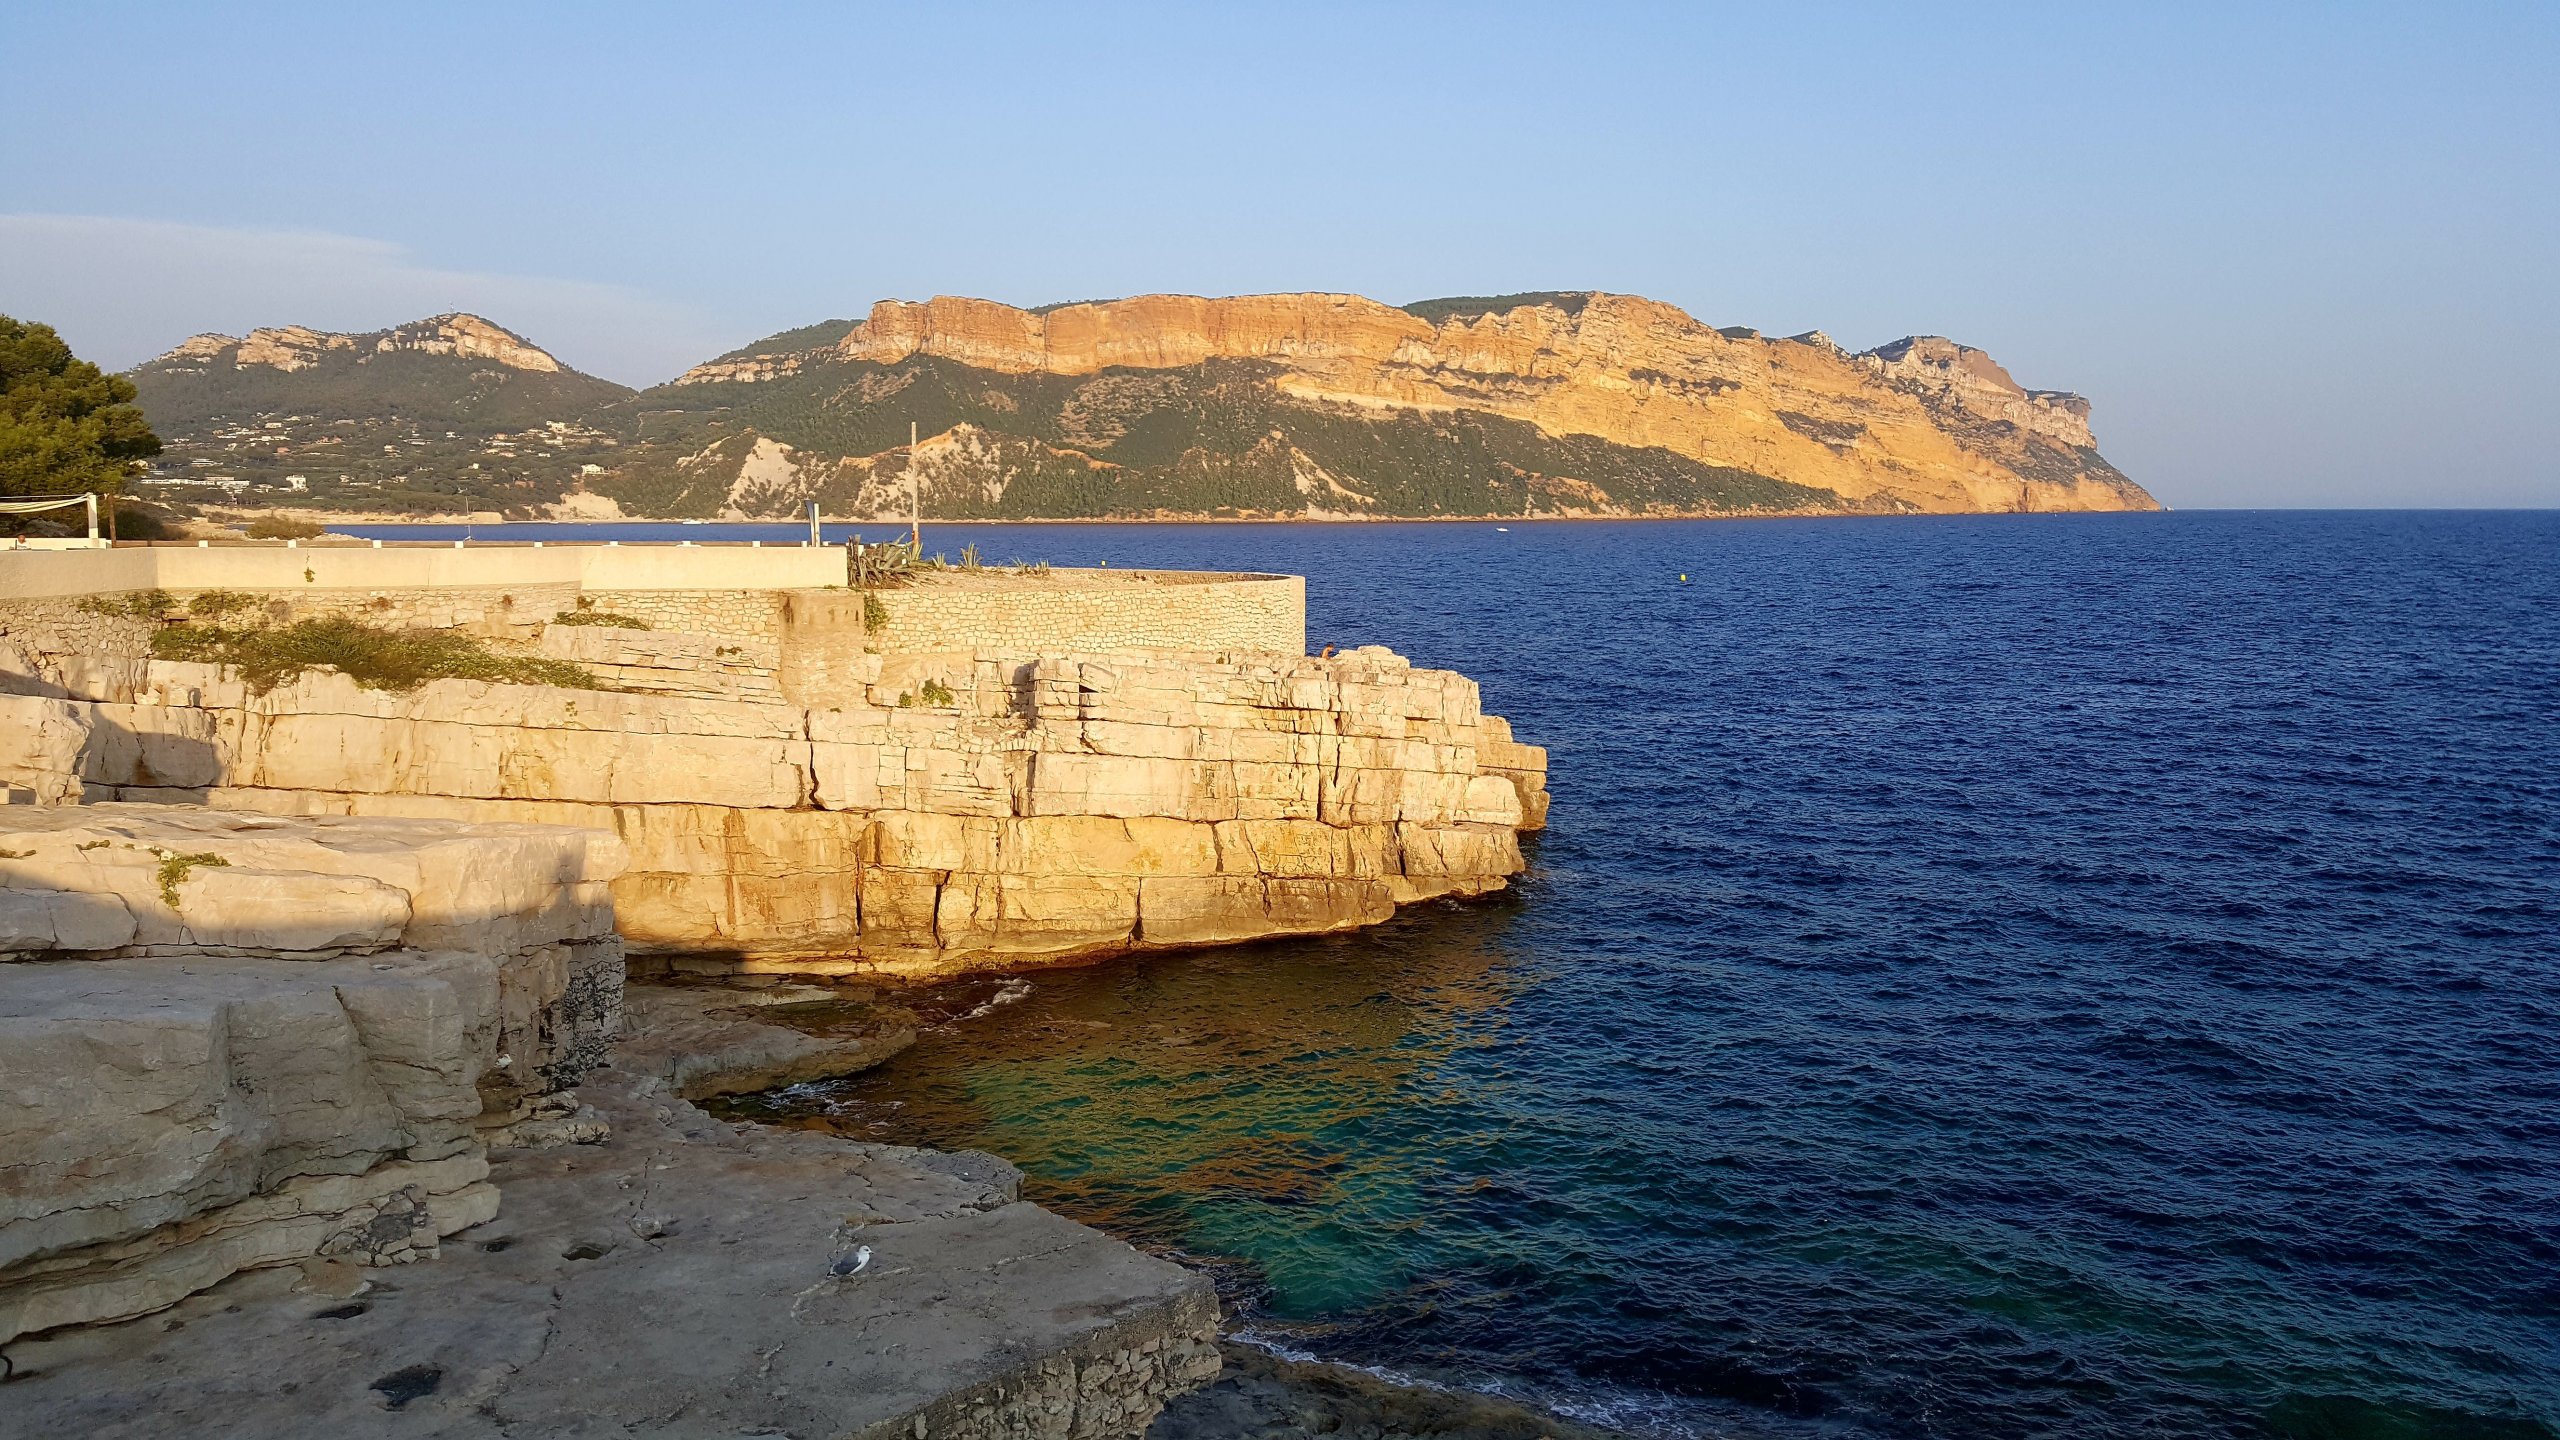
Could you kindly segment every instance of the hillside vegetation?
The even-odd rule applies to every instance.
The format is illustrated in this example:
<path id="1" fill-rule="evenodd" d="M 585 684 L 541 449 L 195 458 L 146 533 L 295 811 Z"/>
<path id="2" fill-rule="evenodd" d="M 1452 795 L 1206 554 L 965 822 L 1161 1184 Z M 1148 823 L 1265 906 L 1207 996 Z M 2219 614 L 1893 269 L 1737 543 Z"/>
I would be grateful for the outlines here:
<path id="1" fill-rule="evenodd" d="M 578 373 L 488 321 L 456 315 L 356 337 L 290 329 L 194 340 L 136 372 L 144 406 L 171 442 L 158 479 L 252 503 L 538 515 L 570 495 L 638 517 L 798 516 L 809 503 L 849 518 L 904 516 L 911 481 L 930 515 L 947 518 L 1600 516 L 2150 508 L 2151 499 L 2098 455 L 2079 396 L 2023 389 L 1983 353 L 1929 336 L 1851 355 L 1817 334 L 1775 341 L 1740 326 L 1717 330 L 1657 302 L 1590 292 L 1540 292 L 1383 305 L 1354 296 L 1141 297 L 1019 310 L 982 301 L 881 302 L 864 321 L 834 320 L 777 333 L 641 393 Z"/>

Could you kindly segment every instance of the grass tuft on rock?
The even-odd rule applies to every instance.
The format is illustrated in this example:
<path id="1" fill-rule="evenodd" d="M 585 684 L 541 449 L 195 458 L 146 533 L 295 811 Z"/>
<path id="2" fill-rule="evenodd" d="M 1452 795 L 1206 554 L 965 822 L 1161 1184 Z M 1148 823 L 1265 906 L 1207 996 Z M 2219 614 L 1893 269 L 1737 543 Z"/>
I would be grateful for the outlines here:
<path id="1" fill-rule="evenodd" d="M 227 868 L 230 862 L 216 852 L 187 853 L 162 852 L 157 874 L 159 893 L 168 907 L 174 911 L 180 909 L 181 889 L 194 868 L 204 867 Z"/>
<path id="2" fill-rule="evenodd" d="M 645 631 L 651 628 L 648 623 L 638 618 L 613 612 L 584 609 L 559 611 L 550 623 L 562 626 L 583 626 L 616 628 Z"/>
<path id="3" fill-rule="evenodd" d="M 334 669 L 368 689 L 408 691 L 435 679 L 454 679 L 586 689 L 602 688 L 592 674 L 581 667 L 553 659 L 500 654 L 476 638 L 452 630 L 392 630 L 342 616 L 311 618 L 267 629 L 185 624 L 160 629 L 151 637 L 154 657 L 235 666 L 252 690 L 263 694 L 313 669 Z"/>

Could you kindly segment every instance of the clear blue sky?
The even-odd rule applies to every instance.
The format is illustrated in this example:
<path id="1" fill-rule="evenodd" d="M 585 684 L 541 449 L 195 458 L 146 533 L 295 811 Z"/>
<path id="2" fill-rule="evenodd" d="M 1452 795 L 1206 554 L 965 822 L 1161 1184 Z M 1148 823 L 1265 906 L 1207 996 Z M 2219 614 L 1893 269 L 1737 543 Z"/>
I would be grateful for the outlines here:
<path id="1" fill-rule="evenodd" d="M 50 322 L 101 361 L 129 365 L 196 331 L 288 323 L 361 330 L 455 307 L 481 311 L 591 371 L 641 384 L 764 332 L 863 311 L 873 299 L 963 292 L 1022 304 L 1157 291 L 1342 290 L 1398 302 L 1440 294 L 1592 287 L 1667 299 L 1709 323 L 1827 331 L 1854 347 L 1936 332 L 1988 349 L 2026 384 L 2088 393 L 2106 453 L 2173 505 L 2560 505 L 2560 4 L 2500 5 L 1076 6 L 97 5 L 18 0 L 0 10 L 0 311 Z"/>

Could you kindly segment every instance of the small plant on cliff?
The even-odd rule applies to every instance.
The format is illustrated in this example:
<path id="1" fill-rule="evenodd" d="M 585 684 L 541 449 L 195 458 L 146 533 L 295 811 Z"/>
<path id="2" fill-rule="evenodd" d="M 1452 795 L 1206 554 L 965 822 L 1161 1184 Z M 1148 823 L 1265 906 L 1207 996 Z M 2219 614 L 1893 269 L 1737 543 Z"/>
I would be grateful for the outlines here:
<path id="1" fill-rule="evenodd" d="M 978 546 L 973 542 L 964 546 L 959 564 L 961 570 L 968 573 L 978 573 L 982 568 L 982 562 Z"/>
<path id="2" fill-rule="evenodd" d="M 926 705 L 948 707 L 956 704 L 956 696 L 950 688 L 937 678 L 927 678 L 919 688 L 919 696 Z"/>
<path id="3" fill-rule="evenodd" d="M 215 589 L 199 592 L 188 601 L 186 608 L 190 615 L 199 619 L 218 621 L 236 612 L 253 608 L 258 602 L 254 596 L 236 591 Z"/>
<path id="4" fill-rule="evenodd" d="M 162 851 L 157 873 L 159 895 L 172 911 L 180 908 L 180 888 L 188 878 L 193 869 L 201 867 L 228 867 L 230 862 L 218 854 L 211 852 L 182 853 Z"/>
<path id="5" fill-rule="evenodd" d="M 545 658 L 499 654 L 474 637 L 452 631 L 386 629 L 344 616 L 329 616 L 268 628 L 179 625 L 154 633 L 151 649 L 156 658 L 199 661 L 235 666 L 254 692 L 265 693 L 312 669 L 333 668 L 369 689 L 407 691 L 433 680 L 451 678 L 584 689 L 601 688 L 593 675 L 579 666 Z"/>
<path id="6" fill-rule="evenodd" d="M 165 591 L 154 589 L 119 594 L 87 596 L 75 607 L 85 613 L 110 618 L 145 620 L 158 619 L 175 606 L 174 598 Z"/>
<path id="7" fill-rule="evenodd" d="M 551 623 L 556 625 L 616 628 L 645 631 L 651 628 L 648 623 L 638 618 L 613 612 L 588 609 L 557 612 Z"/>
<path id="8" fill-rule="evenodd" d="M 863 598 L 863 625 L 866 633 L 875 634 L 886 628 L 891 620 L 888 609 L 876 594 L 865 592 Z"/>

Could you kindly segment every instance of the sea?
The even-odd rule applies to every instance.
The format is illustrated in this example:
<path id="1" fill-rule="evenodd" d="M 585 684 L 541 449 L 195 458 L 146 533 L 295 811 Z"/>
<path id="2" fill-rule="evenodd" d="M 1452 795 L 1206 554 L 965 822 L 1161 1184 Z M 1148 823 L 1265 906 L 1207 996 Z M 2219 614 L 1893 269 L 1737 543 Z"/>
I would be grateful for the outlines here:
<path id="1" fill-rule="evenodd" d="M 1026 1170 L 1028 1197 L 1215 1274 L 1239 1335 L 1278 1350 L 1525 1401 L 1637 1437 L 2560 1436 L 2560 512 L 2185 512 L 2168 514 L 1677 522 L 925 526 L 925 547 L 987 560 L 1284 571 L 1308 576 L 1311 645 L 1380 645 L 1478 679 L 1486 705 L 1552 754 L 1553 819 L 1509 893 L 1415 908 L 1371 932 L 961 982 L 914 997 L 933 1023 L 915 1048 L 869 1075 L 762 1096 L 742 1112 L 871 1139 L 992 1150 Z M 663 527 L 662 538 L 796 537 L 775 527 Z"/>

